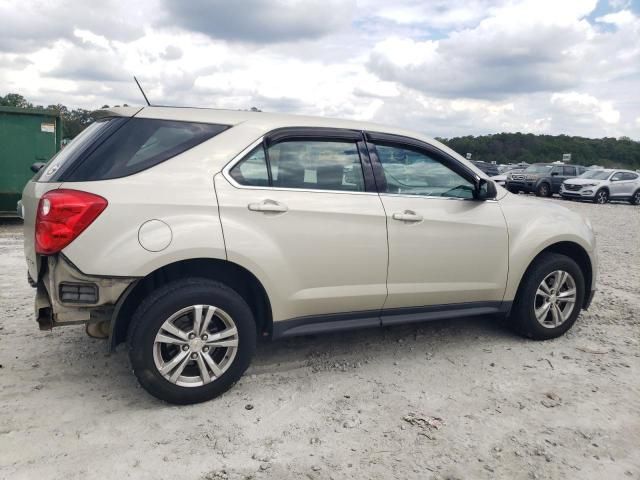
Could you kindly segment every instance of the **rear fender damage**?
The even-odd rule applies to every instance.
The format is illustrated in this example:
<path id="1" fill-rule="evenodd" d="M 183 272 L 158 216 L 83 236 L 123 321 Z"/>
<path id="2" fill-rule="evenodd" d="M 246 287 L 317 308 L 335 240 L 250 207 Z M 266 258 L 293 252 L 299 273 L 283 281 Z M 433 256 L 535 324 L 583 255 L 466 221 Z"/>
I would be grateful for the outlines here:
<path id="1" fill-rule="evenodd" d="M 87 275 L 80 272 L 63 254 L 46 257 L 45 268 L 37 285 L 35 304 L 36 317 L 41 330 L 47 330 L 58 326 L 88 323 L 97 323 L 110 320 L 114 308 L 119 298 L 129 285 L 137 280 L 133 277 L 103 277 Z M 97 298 L 93 301 L 74 302 L 66 300 L 62 301 L 59 288 L 61 283 L 65 283 L 77 285 L 95 285 L 97 289 Z"/>

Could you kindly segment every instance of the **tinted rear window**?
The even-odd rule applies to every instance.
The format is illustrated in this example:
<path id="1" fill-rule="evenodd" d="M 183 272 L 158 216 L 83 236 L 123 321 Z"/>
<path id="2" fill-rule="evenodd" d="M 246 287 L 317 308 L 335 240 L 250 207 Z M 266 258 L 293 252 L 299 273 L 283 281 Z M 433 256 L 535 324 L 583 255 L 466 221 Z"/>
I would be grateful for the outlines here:
<path id="1" fill-rule="evenodd" d="M 191 148 L 213 137 L 229 127 L 222 125 L 186 122 L 167 120 L 132 118 L 127 120 L 113 119 L 118 124 L 106 135 L 101 136 L 88 145 L 84 141 L 81 154 L 70 165 L 66 165 L 57 180 L 70 182 L 100 180 L 118 178 L 134 174 L 154 166 Z M 65 148 L 71 148 L 75 142 Z"/>

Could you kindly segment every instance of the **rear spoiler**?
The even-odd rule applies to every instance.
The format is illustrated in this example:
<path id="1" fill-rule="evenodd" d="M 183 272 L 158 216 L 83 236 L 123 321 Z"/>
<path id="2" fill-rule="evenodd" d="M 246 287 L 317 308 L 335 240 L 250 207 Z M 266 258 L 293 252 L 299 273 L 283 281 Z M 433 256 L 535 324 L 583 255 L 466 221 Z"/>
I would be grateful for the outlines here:
<path id="1" fill-rule="evenodd" d="M 102 109 L 96 110 L 91 113 L 91 116 L 96 120 L 109 117 L 132 117 L 141 111 L 144 107 L 109 107 Z"/>

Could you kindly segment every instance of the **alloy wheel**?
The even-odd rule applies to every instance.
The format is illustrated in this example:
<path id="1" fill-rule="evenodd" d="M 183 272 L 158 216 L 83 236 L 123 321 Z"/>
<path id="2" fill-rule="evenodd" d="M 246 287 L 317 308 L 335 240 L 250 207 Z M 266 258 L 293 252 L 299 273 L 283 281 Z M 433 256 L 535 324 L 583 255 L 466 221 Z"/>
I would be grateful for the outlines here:
<path id="1" fill-rule="evenodd" d="M 636 205 L 640 205 L 640 191 L 639 191 L 635 193 L 633 197 L 633 201 L 632 203 Z"/>
<path id="2" fill-rule="evenodd" d="M 539 285 L 535 295 L 534 306 L 535 315 L 538 322 L 545 328 L 555 328 L 563 324 L 571 315 L 575 307 L 577 292 L 575 280 L 568 272 L 561 270 L 557 270 L 548 274 Z"/>
<path id="3" fill-rule="evenodd" d="M 603 190 L 600 191 L 596 193 L 596 200 L 598 204 L 603 204 L 607 203 L 608 197 L 607 192 Z"/>
<path id="4" fill-rule="evenodd" d="M 546 197 L 549 195 L 549 187 L 545 184 L 544 184 L 540 186 L 540 194 L 541 196 Z"/>
<path id="5" fill-rule="evenodd" d="M 171 383 L 184 387 L 198 387 L 211 383 L 221 376 L 232 364 L 238 350 L 238 330 L 231 316 L 221 309 L 210 305 L 194 305 L 182 309 L 172 315 L 163 323 L 155 337 L 153 348 L 153 355 L 155 366 L 163 377 Z"/>

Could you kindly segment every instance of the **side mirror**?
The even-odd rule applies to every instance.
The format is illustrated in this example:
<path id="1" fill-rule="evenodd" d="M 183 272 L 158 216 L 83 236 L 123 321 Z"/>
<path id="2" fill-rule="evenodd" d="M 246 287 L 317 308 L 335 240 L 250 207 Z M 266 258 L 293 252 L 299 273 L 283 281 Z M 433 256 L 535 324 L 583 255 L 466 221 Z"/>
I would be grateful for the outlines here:
<path id="1" fill-rule="evenodd" d="M 497 195 L 497 189 L 495 183 L 491 180 L 480 178 L 476 184 L 475 198 L 482 201 L 486 200 L 495 199 Z"/>
<path id="2" fill-rule="evenodd" d="M 31 171 L 35 173 L 39 172 L 45 165 L 45 162 L 34 162 L 30 167 Z"/>

